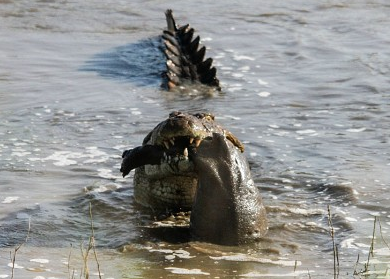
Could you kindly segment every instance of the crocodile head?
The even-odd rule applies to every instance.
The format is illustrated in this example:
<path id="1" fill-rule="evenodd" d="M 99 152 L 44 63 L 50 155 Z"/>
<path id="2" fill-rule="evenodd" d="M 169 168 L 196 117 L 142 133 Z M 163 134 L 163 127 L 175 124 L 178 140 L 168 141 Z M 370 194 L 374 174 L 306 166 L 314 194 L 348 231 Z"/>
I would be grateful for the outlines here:
<path id="1" fill-rule="evenodd" d="M 242 143 L 230 132 L 226 130 L 216 123 L 212 114 L 206 113 L 188 114 L 176 111 L 169 114 L 168 118 L 157 125 L 144 139 L 142 145 L 133 149 L 125 151 L 122 156 L 123 160 L 121 170 L 124 177 L 133 169 L 135 169 L 134 180 L 134 196 L 136 201 L 145 206 L 160 210 L 165 209 L 176 211 L 177 210 L 187 210 L 191 209 L 194 199 L 198 183 L 198 175 L 195 171 L 192 156 L 191 150 L 196 149 L 201 144 L 204 139 L 212 137 L 213 133 L 221 134 L 243 153 L 244 149 Z"/>

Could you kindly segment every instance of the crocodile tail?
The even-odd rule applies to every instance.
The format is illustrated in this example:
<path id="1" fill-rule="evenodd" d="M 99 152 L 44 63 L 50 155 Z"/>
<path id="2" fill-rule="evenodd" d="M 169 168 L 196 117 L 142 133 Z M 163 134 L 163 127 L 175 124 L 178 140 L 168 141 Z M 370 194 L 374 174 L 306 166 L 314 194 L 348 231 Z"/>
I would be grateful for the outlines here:
<path id="1" fill-rule="evenodd" d="M 220 91 L 219 81 L 216 75 L 217 70 L 212 65 L 213 60 L 210 58 L 205 59 L 206 50 L 206 46 L 200 46 L 200 39 L 199 35 L 194 38 L 194 29 L 187 24 L 178 28 L 176 24 L 171 10 L 167 10 L 166 13 L 167 28 L 163 33 L 162 37 L 164 45 L 164 53 L 167 60 L 166 64 L 167 68 L 166 75 L 167 83 L 167 87 L 169 90 L 182 84 L 184 80 L 188 80 L 192 82 L 197 82 L 214 87 Z"/>
<path id="2" fill-rule="evenodd" d="M 173 17 L 172 11 L 171 9 L 167 9 L 165 13 L 166 17 L 167 25 L 167 30 L 172 32 L 176 32 L 177 31 L 177 27 L 175 21 Z"/>

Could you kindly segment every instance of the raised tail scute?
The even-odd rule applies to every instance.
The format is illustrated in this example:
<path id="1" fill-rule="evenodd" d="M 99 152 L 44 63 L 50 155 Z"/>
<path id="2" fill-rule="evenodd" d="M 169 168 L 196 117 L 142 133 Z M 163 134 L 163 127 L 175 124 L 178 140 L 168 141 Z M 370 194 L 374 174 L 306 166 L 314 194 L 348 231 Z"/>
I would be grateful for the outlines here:
<path id="1" fill-rule="evenodd" d="M 175 32 L 177 31 L 177 27 L 175 21 L 173 17 L 172 11 L 171 9 L 167 9 L 165 13 L 166 17 L 167 25 L 167 30 L 171 32 Z"/>
<path id="2" fill-rule="evenodd" d="M 194 33 L 194 29 L 187 24 L 177 28 L 173 15 L 172 10 L 168 9 L 165 13 L 166 14 L 167 28 L 163 33 L 162 37 L 165 49 L 164 52 L 167 60 L 166 64 L 167 70 L 165 75 L 167 80 L 166 85 L 169 90 L 181 85 L 182 85 L 185 80 L 196 83 L 197 82 L 213 87 L 220 91 L 219 81 L 216 75 L 216 68 L 211 66 L 213 61 L 210 57 L 205 60 L 206 48 L 205 46 L 200 46 L 200 37 L 196 36 L 193 40 Z"/>

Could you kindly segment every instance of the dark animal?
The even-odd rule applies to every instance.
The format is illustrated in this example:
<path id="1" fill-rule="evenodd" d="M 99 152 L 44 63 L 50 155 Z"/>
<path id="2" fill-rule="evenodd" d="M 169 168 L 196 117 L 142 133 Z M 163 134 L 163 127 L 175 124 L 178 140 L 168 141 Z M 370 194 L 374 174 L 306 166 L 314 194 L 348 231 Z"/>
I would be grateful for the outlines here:
<path id="1" fill-rule="evenodd" d="M 213 116 L 209 113 L 187 114 L 180 112 L 172 112 L 168 119 L 158 124 L 144 139 L 143 145 L 124 152 L 121 171 L 125 177 L 135 167 L 134 184 L 134 193 L 136 201 L 148 207 L 161 210 L 167 209 L 172 211 L 191 210 L 190 230 L 195 239 L 222 244 L 233 245 L 251 242 L 263 236 L 267 230 L 266 212 L 259 193 L 252 180 L 248 164 L 243 154 L 244 148 L 240 141 L 231 133 L 216 123 Z"/>

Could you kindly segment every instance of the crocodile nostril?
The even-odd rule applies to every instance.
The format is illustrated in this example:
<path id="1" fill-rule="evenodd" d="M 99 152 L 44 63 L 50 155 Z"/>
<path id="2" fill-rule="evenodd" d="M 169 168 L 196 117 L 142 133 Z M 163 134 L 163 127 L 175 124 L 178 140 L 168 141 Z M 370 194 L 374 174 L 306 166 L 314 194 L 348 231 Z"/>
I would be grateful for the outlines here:
<path id="1" fill-rule="evenodd" d="M 173 118 L 180 117 L 180 118 L 185 117 L 185 114 L 180 111 L 173 111 L 175 112 L 171 112 L 169 115 L 169 118 Z"/>

